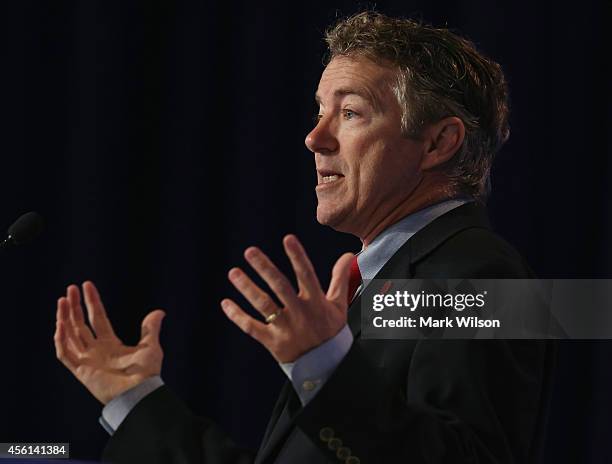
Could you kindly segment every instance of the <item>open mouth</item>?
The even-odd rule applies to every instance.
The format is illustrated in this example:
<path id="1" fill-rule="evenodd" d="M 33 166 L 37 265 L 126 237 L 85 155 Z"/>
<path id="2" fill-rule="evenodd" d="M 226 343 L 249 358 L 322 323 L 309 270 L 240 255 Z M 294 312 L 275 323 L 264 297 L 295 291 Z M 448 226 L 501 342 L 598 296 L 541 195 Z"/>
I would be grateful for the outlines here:
<path id="1" fill-rule="evenodd" d="M 345 176 L 337 172 L 321 170 L 318 173 L 318 186 L 326 185 L 331 184 L 339 180 Z"/>
<path id="2" fill-rule="evenodd" d="M 330 183 L 339 179 L 341 177 L 338 175 L 332 175 L 330 176 L 323 176 L 322 178 L 322 182 L 323 184 Z"/>

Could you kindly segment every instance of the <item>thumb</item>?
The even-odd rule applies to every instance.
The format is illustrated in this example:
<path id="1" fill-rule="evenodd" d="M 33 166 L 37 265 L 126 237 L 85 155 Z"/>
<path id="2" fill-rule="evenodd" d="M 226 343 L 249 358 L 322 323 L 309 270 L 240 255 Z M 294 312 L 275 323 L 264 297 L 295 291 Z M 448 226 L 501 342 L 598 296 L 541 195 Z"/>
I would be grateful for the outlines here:
<path id="1" fill-rule="evenodd" d="M 159 344 L 159 335 L 161 328 L 162 321 L 165 317 L 165 313 L 162 309 L 158 309 L 149 313 L 143 320 L 141 327 L 141 335 L 140 344 L 145 343 Z"/>
<path id="2" fill-rule="evenodd" d="M 350 272 L 351 263 L 355 255 L 352 253 L 345 253 L 337 260 L 333 268 L 331 280 L 327 294 L 327 299 L 345 305 L 348 299 L 348 296 Z"/>

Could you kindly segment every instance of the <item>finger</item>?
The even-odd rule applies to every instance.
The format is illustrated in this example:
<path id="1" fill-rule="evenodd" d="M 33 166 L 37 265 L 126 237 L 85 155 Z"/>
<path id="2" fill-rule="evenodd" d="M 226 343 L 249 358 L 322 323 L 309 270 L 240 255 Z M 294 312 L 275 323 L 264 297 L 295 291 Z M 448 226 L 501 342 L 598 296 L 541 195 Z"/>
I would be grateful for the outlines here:
<path id="1" fill-rule="evenodd" d="M 78 362 L 75 356 L 68 347 L 64 323 L 61 321 L 56 321 L 56 330 L 54 336 L 54 341 L 57 357 L 74 375 L 78 366 Z"/>
<path id="2" fill-rule="evenodd" d="M 162 322 L 165 316 L 165 312 L 159 309 L 151 312 L 144 317 L 141 327 L 141 337 L 139 345 L 149 344 L 154 345 L 159 345 L 159 336 L 161 329 Z"/>
<path id="3" fill-rule="evenodd" d="M 272 290 L 282 303 L 286 306 L 294 307 L 297 303 L 297 296 L 290 282 L 280 271 L 276 266 L 262 251 L 255 247 L 249 247 L 244 254 L 246 260 L 255 270 Z"/>
<path id="4" fill-rule="evenodd" d="M 235 287 L 259 313 L 265 317 L 279 310 L 279 308 L 269 295 L 255 284 L 240 268 L 232 268 L 227 275 L 229 279 Z"/>
<path id="5" fill-rule="evenodd" d="M 83 312 L 80 302 L 80 293 L 78 287 L 75 285 L 70 285 L 67 290 L 67 296 L 69 320 L 66 320 L 64 325 L 67 330 L 70 325 L 71 333 L 75 333 L 75 337 L 81 341 L 85 348 L 88 348 L 95 340 L 95 339 L 90 329 L 84 321 Z"/>
<path id="6" fill-rule="evenodd" d="M 345 305 L 348 300 L 348 295 L 351 263 L 355 255 L 351 253 L 345 253 L 337 260 L 332 270 L 332 275 L 330 285 L 327 294 L 327 299 Z"/>
<path id="7" fill-rule="evenodd" d="M 267 348 L 271 339 L 268 325 L 265 324 L 253 318 L 247 314 L 233 301 L 229 299 L 224 299 L 221 303 L 222 309 L 228 318 L 244 332 L 249 335 Z"/>
<path id="8" fill-rule="evenodd" d="M 67 289 L 67 296 L 70 306 L 77 310 L 73 316 L 76 322 L 81 323 L 85 323 L 83 315 L 83 311 L 81 305 L 81 298 L 80 291 L 77 285 L 69 285 Z"/>
<path id="9" fill-rule="evenodd" d="M 284 249 L 289 258 L 297 278 L 298 284 L 301 292 L 305 291 L 308 295 L 315 295 L 322 292 L 320 284 L 314 268 L 303 247 L 295 235 L 287 235 L 283 240 Z"/>
<path id="10" fill-rule="evenodd" d="M 89 281 L 85 281 L 82 286 L 85 302 L 87 309 L 89 322 L 93 330 L 97 337 L 111 337 L 115 336 L 112 326 L 106 315 L 106 311 L 104 307 L 99 294 L 94 284 Z"/>
<path id="11" fill-rule="evenodd" d="M 94 341 L 94 338 L 90 330 L 83 321 L 82 316 L 82 311 L 72 307 L 68 298 L 63 297 L 58 300 L 58 310 L 57 315 L 59 320 L 63 323 L 64 331 L 65 332 L 69 342 L 77 352 L 81 352 L 89 348 Z"/>
<path id="12" fill-rule="evenodd" d="M 72 344 L 76 352 L 83 353 L 86 349 L 86 344 L 75 332 L 73 324 L 70 320 L 70 304 L 67 298 L 63 297 L 58 299 L 57 308 L 57 321 L 61 322 L 64 329 L 68 342 Z"/>

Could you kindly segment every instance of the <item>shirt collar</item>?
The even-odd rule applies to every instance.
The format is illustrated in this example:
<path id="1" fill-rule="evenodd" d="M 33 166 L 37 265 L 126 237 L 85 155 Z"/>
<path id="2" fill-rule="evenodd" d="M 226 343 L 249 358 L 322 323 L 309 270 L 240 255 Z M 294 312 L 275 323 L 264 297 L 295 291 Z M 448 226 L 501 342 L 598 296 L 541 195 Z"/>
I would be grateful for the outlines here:
<path id="1" fill-rule="evenodd" d="M 435 219 L 453 209 L 473 200 L 469 198 L 455 198 L 432 205 L 409 215 L 389 227 L 378 235 L 367 248 L 363 248 L 357 255 L 358 263 L 361 274 L 363 280 L 369 280 L 373 279 L 391 257 L 396 253 L 399 248 L 417 232 Z"/>

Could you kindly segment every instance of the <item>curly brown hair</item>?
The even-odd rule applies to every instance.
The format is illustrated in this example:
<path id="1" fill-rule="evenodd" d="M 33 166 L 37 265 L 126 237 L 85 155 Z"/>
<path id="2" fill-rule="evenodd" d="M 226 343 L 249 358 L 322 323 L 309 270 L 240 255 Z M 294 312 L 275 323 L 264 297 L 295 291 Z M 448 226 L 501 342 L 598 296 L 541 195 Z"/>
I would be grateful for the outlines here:
<path id="1" fill-rule="evenodd" d="M 482 201 L 486 199 L 489 189 L 489 178 L 491 166 L 495 155 L 509 136 L 508 116 L 509 112 L 507 83 L 499 64 L 482 55 L 472 42 L 446 29 L 435 27 L 408 19 L 392 18 L 376 12 L 366 11 L 342 20 L 327 30 L 325 37 L 329 50 L 326 63 L 338 56 L 365 57 L 381 65 L 395 68 L 397 77 L 393 88 L 402 109 L 402 129 L 405 136 L 418 139 L 424 127 L 428 124 L 450 116 L 459 117 L 465 126 L 465 138 L 461 147 L 444 168 L 455 191 L 466 193 Z"/>

